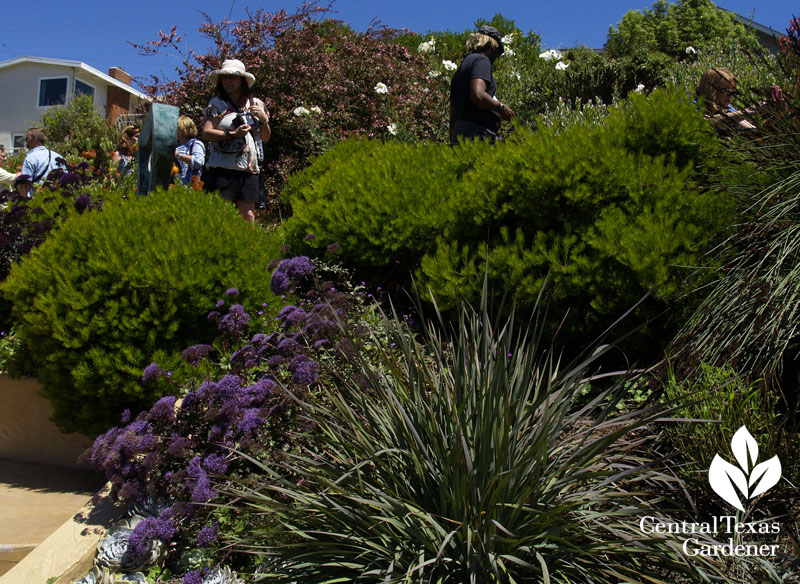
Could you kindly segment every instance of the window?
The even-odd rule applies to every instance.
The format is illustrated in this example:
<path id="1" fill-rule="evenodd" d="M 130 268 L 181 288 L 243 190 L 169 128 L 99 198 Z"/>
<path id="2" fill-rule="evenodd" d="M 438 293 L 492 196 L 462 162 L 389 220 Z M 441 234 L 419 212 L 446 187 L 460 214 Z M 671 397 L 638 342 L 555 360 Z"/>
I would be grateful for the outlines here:
<path id="1" fill-rule="evenodd" d="M 94 97 L 95 93 L 95 88 L 87 83 L 86 83 L 77 79 L 75 80 L 74 95 L 86 95 Z"/>
<path id="2" fill-rule="evenodd" d="M 26 134 L 16 134 L 12 136 L 12 151 L 15 152 L 24 148 L 25 146 L 25 140 Z"/>
<path id="3" fill-rule="evenodd" d="M 61 105 L 66 102 L 67 86 L 67 77 L 60 77 L 58 78 L 48 78 L 40 80 L 39 94 L 38 103 L 39 107 L 43 107 L 57 105 Z"/>

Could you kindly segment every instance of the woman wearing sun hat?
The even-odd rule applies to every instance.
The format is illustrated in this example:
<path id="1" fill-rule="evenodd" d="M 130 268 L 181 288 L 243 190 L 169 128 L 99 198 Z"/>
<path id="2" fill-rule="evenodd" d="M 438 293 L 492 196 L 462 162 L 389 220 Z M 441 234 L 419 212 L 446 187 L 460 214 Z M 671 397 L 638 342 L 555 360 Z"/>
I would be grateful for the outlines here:
<path id="1" fill-rule="evenodd" d="M 254 75 L 246 71 L 244 64 L 239 59 L 224 60 L 221 68 L 211 72 L 209 79 L 211 83 L 216 85 L 216 93 L 203 112 L 202 136 L 209 144 L 207 160 L 207 171 L 204 182 L 207 190 L 220 192 L 223 198 L 235 202 L 242 218 L 253 224 L 255 217 L 254 211 L 259 193 L 259 175 L 263 159 L 263 142 L 270 140 L 269 114 L 261 100 L 252 96 L 251 89 L 255 82 Z"/>
<path id="2" fill-rule="evenodd" d="M 511 108 L 504 104 L 495 97 L 497 86 L 491 69 L 495 59 L 504 53 L 502 38 L 495 27 L 484 25 L 469 36 L 466 45 L 469 54 L 464 59 L 453 76 L 450 86 L 450 110 L 449 133 L 451 145 L 457 145 L 459 138 L 487 140 L 494 143 L 502 120 L 511 120 L 515 114 Z"/>

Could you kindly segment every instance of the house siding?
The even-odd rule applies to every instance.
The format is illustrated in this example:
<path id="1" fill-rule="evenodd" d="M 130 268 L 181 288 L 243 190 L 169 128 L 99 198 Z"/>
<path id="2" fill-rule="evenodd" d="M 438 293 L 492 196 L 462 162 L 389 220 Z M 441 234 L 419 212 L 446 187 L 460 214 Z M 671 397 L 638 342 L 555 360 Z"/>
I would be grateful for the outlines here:
<path id="1" fill-rule="evenodd" d="M 46 78 L 67 77 L 68 92 L 73 92 L 76 79 L 94 88 L 94 104 L 99 114 L 112 120 L 122 113 L 127 113 L 138 106 L 139 100 L 137 96 L 117 87 L 79 67 L 27 61 L 0 69 L 0 102 L 3 106 L 0 110 L 0 142 L 9 152 L 13 146 L 13 136 L 24 134 L 28 128 L 37 125 L 41 117 L 50 107 L 38 107 L 39 87 L 39 79 Z"/>

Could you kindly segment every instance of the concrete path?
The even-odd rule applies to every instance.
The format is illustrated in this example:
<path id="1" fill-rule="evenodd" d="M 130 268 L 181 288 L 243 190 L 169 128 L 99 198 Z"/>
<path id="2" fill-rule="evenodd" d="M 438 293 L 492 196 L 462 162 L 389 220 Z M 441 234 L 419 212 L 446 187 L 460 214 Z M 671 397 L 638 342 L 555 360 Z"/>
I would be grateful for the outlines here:
<path id="1" fill-rule="evenodd" d="M 106 483 L 102 476 L 86 470 L 0 459 L 0 576 L 9 570 L 37 545 L 43 541 L 68 520 Z"/>

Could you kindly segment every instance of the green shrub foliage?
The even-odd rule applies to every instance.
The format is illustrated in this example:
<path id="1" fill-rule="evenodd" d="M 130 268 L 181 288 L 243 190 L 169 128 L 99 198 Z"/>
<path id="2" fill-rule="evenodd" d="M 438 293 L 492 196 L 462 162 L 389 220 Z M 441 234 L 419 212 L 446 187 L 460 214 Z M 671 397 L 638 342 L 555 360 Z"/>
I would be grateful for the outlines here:
<path id="1" fill-rule="evenodd" d="M 605 326 L 651 289 L 662 302 L 678 292 L 687 267 L 695 265 L 707 239 L 726 219 L 729 207 L 723 195 L 702 190 L 693 181 L 693 166 L 711 152 L 714 142 L 693 104 L 658 91 L 649 96 L 638 95 L 612 108 L 604 124 L 577 123 L 561 131 L 545 127 L 536 132 L 518 129 L 510 140 L 493 147 L 482 143 L 465 143 L 455 149 L 370 142 L 351 143 L 326 154 L 292 182 L 289 190 L 295 215 L 286 225 L 290 241 L 305 248 L 340 243 L 344 260 L 367 271 L 368 275 L 405 284 L 404 276 L 414 273 L 424 289 L 431 288 L 441 306 L 456 306 L 460 298 L 478 299 L 484 270 L 495 292 L 516 294 L 519 308 L 529 308 L 548 277 L 550 300 L 559 314 L 575 308 L 587 315 L 585 321 L 574 325 L 586 334 L 594 325 Z M 317 236 L 309 242 L 302 239 L 309 231 Z"/>
<path id="2" fill-rule="evenodd" d="M 154 403 L 164 385 L 142 385 L 142 370 L 152 361 L 169 370 L 177 366 L 180 351 L 188 345 L 213 338 L 213 325 L 203 318 L 230 287 L 239 288 L 239 302 L 250 310 L 270 299 L 267 263 L 279 252 L 261 230 L 253 229 L 241 220 L 233 208 L 219 198 L 190 189 L 178 188 L 72 218 L 20 263 L 14 266 L 1 290 L 12 303 L 17 332 L 25 346 L 24 354 L 35 362 L 44 392 L 54 406 L 54 421 L 65 430 L 91 434 L 116 424 L 123 409 L 138 411 Z"/>

